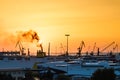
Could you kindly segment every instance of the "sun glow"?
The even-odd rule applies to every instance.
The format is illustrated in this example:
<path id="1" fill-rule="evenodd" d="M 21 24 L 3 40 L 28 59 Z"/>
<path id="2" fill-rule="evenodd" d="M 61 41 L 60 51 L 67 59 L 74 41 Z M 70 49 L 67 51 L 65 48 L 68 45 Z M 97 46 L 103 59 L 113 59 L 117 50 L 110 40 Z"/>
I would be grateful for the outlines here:
<path id="1" fill-rule="evenodd" d="M 43 42 L 43 40 L 39 40 L 38 44 L 42 44 Z"/>

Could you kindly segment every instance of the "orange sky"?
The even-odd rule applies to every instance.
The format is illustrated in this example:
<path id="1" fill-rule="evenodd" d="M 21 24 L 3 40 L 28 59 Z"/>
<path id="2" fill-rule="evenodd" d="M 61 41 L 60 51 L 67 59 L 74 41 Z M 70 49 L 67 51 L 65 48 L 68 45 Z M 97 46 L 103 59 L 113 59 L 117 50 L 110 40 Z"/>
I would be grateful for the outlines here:
<path id="1" fill-rule="evenodd" d="M 16 32 L 21 31 L 25 31 L 32 30 L 36 31 L 39 35 L 40 39 L 43 41 L 42 43 L 45 51 L 47 52 L 47 48 L 49 41 L 51 44 L 51 52 L 59 52 L 63 50 L 59 48 L 62 46 L 60 44 L 62 43 L 65 50 L 66 48 L 66 39 L 65 34 L 68 33 L 70 34 L 69 39 L 69 52 L 77 52 L 77 49 L 83 39 L 86 45 L 85 50 L 91 50 L 93 47 L 94 42 L 96 42 L 97 46 L 101 48 L 102 49 L 113 41 L 115 41 L 119 46 L 120 44 L 120 36 L 119 38 L 120 30 L 120 0 L 0 0 L 0 36 L 1 34 L 0 43 L 0 49 L 1 51 L 3 47 L 6 50 L 16 50 L 14 44 L 15 46 L 15 39 L 10 37 L 16 35 Z M 31 50 L 31 51 L 35 52 L 37 48 L 34 44 L 28 44 L 26 47 L 26 43 L 22 42 L 26 49 L 28 46 Z"/>

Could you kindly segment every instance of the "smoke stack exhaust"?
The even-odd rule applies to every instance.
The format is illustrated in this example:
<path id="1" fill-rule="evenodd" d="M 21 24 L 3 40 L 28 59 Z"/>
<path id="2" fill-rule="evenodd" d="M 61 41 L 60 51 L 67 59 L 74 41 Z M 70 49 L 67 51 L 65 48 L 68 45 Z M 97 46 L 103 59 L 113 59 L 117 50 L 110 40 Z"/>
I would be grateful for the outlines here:
<path id="1" fill-rule="evenodd" d="M 40 39 L 38 35 L 35 31 L 31 30 L 28 31 L 24 32 L 18 32 L 18 40 L 30 42 L 34 42 L 36 40 L 38 43 Z"/>

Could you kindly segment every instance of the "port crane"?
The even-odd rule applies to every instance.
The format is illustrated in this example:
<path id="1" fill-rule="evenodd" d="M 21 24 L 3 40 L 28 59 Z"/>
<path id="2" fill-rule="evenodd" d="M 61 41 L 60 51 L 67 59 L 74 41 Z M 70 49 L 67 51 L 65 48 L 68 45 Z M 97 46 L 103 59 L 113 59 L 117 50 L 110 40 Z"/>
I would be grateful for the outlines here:
<path id="1" fill-rule="evenodd" d="M 93 48 L 93 49 L 90 54 L 93 55 L 94 53 L 94 51 L 96 47 L 96 43 L 95 41 Z"/>
<path id="2" fill-rule="evenodd" d="M 47 53 L 43 52 L 43 48 L 42 44 L 38 44 L 37 47 L 40 47 L 40 50 L 37 50 L 37 57 L 45 57 L 47 55 L 45 54 Z M 49 45 L 50 47 L 50 44 Z"/>
<path id="3" fill-rule="evenodd" d="M 96 42 L 95 41 L 92 52 L 91 51 L 92 56 L 94 54 L 94 50 L 97 49 L 97 54 L 99 57 L 99 47 L 96 46 Z"/>
<path id="4" fill-rule="evenodd" d="M 81 56 L 81 52 L 83 48 L 84 46 L 85 48 L 85 44 L 84 41 L 81 41 L 80 46 L 79 46 L 77 55 L 80 57 Z"/>
<path id="5" fill-rule="evenodd" d="M 23 46 L 20 40 L 18 40 L 16 44 L 15 49 L 18 45 L 19 46 L 20 52 L 21 55 L 25 55 L 24 50 L 26 49 L 24 48 L 23 47 Z"/>
<path id="6" fill-rule="evenodd" d="M 105 51 L 105 50 L 114 44 L 116 43 L 114 41 L 111 43 L 103 49 L 99 52 L 101 52 Z"/>

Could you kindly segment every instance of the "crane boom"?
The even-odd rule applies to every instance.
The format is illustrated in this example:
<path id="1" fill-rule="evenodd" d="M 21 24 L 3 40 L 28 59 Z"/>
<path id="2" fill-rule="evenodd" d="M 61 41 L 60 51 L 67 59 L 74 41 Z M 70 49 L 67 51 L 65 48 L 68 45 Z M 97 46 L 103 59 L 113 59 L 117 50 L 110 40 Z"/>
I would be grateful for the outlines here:
<path id="1" fill-rule="evenodd" d="M 116 42 L 113 42 L 107 46 L 103 49 L 100 51 L 102 52 L 115 43 Z"/>

